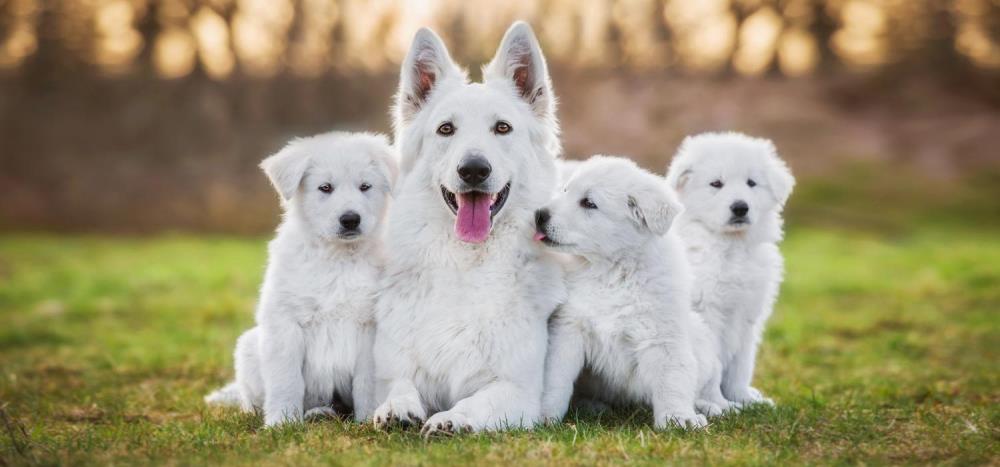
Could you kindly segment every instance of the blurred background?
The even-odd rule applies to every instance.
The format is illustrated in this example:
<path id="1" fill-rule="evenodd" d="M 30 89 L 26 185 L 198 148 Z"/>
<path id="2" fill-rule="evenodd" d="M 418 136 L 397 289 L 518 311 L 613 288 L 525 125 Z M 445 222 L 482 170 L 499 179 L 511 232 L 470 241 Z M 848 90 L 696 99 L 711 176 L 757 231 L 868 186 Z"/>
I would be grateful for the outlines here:
<path id="1" fill-rule="evenodd" d="M 333 129 L 389 130 L 388 108 L 396 85 L 399 64 L 417 27 L 430 26 L 442 35 L 456 59 L 477 78 L 509 23 L 520 18 L 533 23 L 550 64 L 560 107 L 566 158 L 580 158 L 593 153 L 624 154 L 661 173 L 684 134 L 729 128 L 773 139 L 801 181 L 789 214 L 799 222 L 895 229 L 912 225 L 912 216 L 932 215 L 941 222 L 972 216 L 977 223 L 997 223 L 1000 175 L 1000 0 L 507 0 L 503 1 L 211 0 L 0 0 L 0 228 L 13 231 L 66 231 L 140 233 L 167 231 L 262 233 L 276 225 L 277 200 L 256 166 L 259 160 L 280 148 L 287 139 Z"/>

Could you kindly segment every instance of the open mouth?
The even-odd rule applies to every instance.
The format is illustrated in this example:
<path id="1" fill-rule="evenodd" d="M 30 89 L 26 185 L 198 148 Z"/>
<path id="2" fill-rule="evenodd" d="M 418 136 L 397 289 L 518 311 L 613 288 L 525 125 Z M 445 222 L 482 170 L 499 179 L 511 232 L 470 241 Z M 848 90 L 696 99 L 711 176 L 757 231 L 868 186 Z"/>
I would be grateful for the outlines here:
<path id="1" fill-rule="evenodd" d="M 509 181 L 498 193 L 490 193 L 479 191 L 470 191 L 462 193 L 454 193 L 441 185 L 441 190 L 443 198 L 446 204 L 456 216 L 455 225 L 455 231 L 461 240 L 472 243 L 481 243 L 487 239 L 492 227 L 492 221 L 495 216 L 504 206 L 508 198 L 510 190 Z"/>

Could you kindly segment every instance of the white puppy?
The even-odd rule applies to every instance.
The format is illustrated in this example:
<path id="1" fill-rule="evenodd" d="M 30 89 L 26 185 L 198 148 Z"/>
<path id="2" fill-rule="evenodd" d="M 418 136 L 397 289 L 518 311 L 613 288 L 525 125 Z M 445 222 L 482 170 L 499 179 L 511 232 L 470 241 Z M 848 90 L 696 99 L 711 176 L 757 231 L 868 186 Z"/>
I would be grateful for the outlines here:
<path id="1" fill-rule="evenodd" d="M 536 238 L 555 250 L 578 256 L 581 264 L 567 272 L 568 299 L 552 317 L 542 410 L 545 419 L 561 419 L 567 410 L 576 380 L 583 369 L 580 388 L 597 388 L 597 394 L 585 394 L 613 402 L 637 402 L 652 405 L 655 426 L 701 427 L 707 424 L 705 417 L 695 413 L 696 387 L 699 381 L 699 368 L 691 345 L 690 277 L 680 241 L 667 231 L 682 207 L 660 178 L 643 170 L 627 159 L 595 155 L 576 169 L 564 192 L 536 213 Z"/>
<path id="2" fill-rule="evenodd" d="M 559 149 L 555 104 L 545 62 L 535 37 L 527 23 L 517 23 L 507 31 L 493 60 L 484 69 L 485 83 L 468 83 L 466 76 L 451 60 L 442 41 L 428 29 L 418 31 L 402 67 L 395 115 L 396 141 L 400 150 L 403 176 L 388 220 L 387 249 L 391 251 L 383 291 L 377 303 L 376 368 L 379 406 L 373 418 L 377 428 L 423 423 L 423 433 L 531 427 L 540 420 L 540 404 L 547 337 L 547 319 L 565 295 L 558 265 L 542 260 L 542 250 L 531 241 L 533 211 L 550 197 L 556 181 L 555 162 Z"/>
<path id="3" fill-rule="evenodd" d="M 260 164 L 280 195 L 286 215 L 269 245 L 269 259 L 256 316 L 257 325 L 239 338 L 235 353 L 236 382 L 206 397 L 208 403 L 239 404 L 246 410 L 262 409 L 267 427 L 316 415 L 333 415 L 334 400 L 353 407 L 356 420 L 368 419 L 373 409 L 373 374 L 374 302 L 382 264 L 378 232 L 397 169 L 394 154 L 383 135 L 335 132 L 294 140 L 282 150 Z"/>
<path id="4" fill-rule="evenodd" d="M 759 402 L 773 403 L 751 385 L 757 349 L 766 321 L 771 313 L 783 275 L 783 260 L 777 245 L 782 237 L 781 211 L 793 188 L 794 179 L 770 141 L 733 133 L 708 133 L 685 139 L 670 166 L 667 177 L 668 185 L 677 192 L 685 210 L 674 228 L 685 243 L 694 274 L 693 307 L 704 319 L 716 340 L 716 350 L 723 367 L 721 390 L 726 399 L 739 404 Z"/>

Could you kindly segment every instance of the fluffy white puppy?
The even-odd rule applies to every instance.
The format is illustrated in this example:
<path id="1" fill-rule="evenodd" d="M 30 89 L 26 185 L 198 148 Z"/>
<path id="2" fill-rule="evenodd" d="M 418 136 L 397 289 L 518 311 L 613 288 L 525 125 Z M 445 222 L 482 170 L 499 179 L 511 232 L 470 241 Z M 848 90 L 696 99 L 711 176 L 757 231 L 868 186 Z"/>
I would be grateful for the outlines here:
<path id="1" fill-rule="evenodd" d="M 699 382 L 699 368 L 691 346 L 690 277 L 680 241 L 667 231 L 682 207 L 660 178 L 643 170 L 626 158 L 595 156 L 578 167 L 562 194 L 536 213 L 536 238 L 555 250 L 576 256 L 580 262 L 567 272 L 568 299 L 551 318 L 542 412 L 545 419 L 561 419 L 567 411 L 577 377 L 584 371 L 579 387 L 596 389 L 597 393 L 584 395 L 612 402 L 635 402 L 652 405 L 655 427 L 703 427 L 707 418 L 695 412 L 696 387 Z"/>
<path id="2" fill-rule="evenodd" d="M 782 237 L 782 209 L 794 186 L 794 178 L 770 141 L 734 133 L 707 133 L 685 139 L 669 168 L 667 178 L 669 186 L 677 192 L 685 210 L 676 223 L 675 229 L 686 245 L 687 255 L 694 272 L 693 306 L 706 322 L 716 340 L 716 348 L 722 367 L 721 391 L 727 399 L 739 404 L 760 402 L 773 403 L 751 385 L 758 345 L 777 296 L 783 273 L 783 260 L 777 245 Z"/>
<path id="3" fill-rule="evenodd" d="M 378 406 L 373 419 L 378 428 L 422 423 L 424 434 L 530 427 L 539 421 L 548 318 L 565 294 L 558 265 L 543 260 L 541 248 L 531 241 L 534 210 L 549 198 L 555 186 L 559 142 L 554 99 L 545 62 L 535 37 L 527 23 L 517 23 L 507 31 L 493 60 L 484 69 L 485 83 L 471 83 L 451 59 L 442 41 L 428 29 L 420 29 L 402 66 L 394 120 L 403 174 L 388 220 L 386 247 L 392 253 L 387 265 L 384 287 L 377 304 L 376 359 Z"/>
<path id="4" fill-rule="evenodd" d="M 274 239 L 269 243 L 269 259 L 256 316 L 257 325 L 239 338 L 235 353 L 236 382 L 206 397 L 208 403 L 239 404 L 246 410 L 263 409 L 265 425 L 271 426 L 315 415 L 333 415 L 334 400 L 352 407 L 357 421 L 369 418 L 373 408 L 373 372 L 374 304 L 382 263 L 378 232 L 396 174 L 396 159 L 384 135 L 334 132 L 292 141 L 283 149 L 260 164 L 281 197 L 285 215 Z"/>

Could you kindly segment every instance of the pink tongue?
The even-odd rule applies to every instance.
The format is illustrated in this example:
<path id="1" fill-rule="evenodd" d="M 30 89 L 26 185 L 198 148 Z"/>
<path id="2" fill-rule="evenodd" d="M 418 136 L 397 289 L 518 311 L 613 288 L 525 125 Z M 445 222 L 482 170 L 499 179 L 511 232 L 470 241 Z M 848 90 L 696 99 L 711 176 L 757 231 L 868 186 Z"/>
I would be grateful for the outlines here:
<path id="1" fill-rule="evenodd" d="M 490 210 L 491 201 L 490 196 L 482 193 L 468 193 L 466 194 L 457 194 L 458 211 L 455 226 L 455 232 L 462 241 L 473 243 L 480 243 L 486 240 L 490 232 L 491 227 Z"/>
<path id="2" fill-rule="evenodd" d="M 540 232 L 536 232 L 533 237 L 534 240 L 536 241 L 540 241 L 546 238 L 546 235 Z"/>

